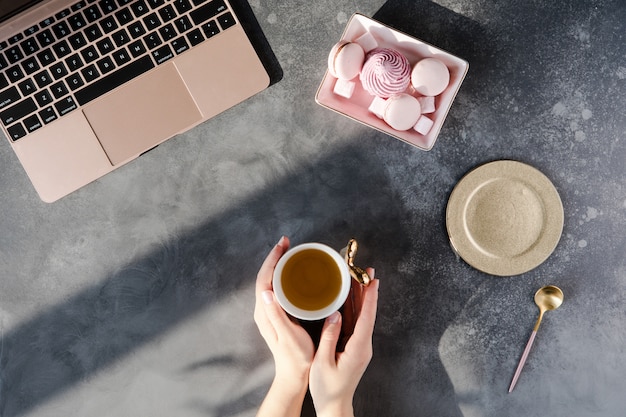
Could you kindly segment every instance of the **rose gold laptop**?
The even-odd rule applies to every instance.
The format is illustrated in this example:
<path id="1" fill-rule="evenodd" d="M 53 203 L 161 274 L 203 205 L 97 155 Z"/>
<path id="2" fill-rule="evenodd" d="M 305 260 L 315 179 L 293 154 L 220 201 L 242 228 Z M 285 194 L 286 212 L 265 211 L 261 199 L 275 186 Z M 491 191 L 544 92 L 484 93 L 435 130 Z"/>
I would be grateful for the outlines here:
<path id="1" fill-rule="evenodd" d="M 252 46 L 228 0 L 0 0 L 0 125 L 42 200 L 52 202 L 132 160 L 165 140 L 202 122 L 255 94 L 269 85 L 269 76 Z"/>

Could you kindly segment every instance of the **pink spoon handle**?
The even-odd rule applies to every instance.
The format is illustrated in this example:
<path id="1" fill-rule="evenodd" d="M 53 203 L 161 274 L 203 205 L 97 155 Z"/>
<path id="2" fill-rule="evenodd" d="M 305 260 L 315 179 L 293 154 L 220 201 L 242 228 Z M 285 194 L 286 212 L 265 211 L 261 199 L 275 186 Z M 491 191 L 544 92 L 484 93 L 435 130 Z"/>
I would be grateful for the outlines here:
<path id="1" fill-rule="evenodd" d="M 534 341 L 537 331 L 533 330 L 525 348 L 521 358 L 514 375 L 510 386 L 508 391 L 510 394 L 514 388 L 520 375 L 529 353 Z"/>

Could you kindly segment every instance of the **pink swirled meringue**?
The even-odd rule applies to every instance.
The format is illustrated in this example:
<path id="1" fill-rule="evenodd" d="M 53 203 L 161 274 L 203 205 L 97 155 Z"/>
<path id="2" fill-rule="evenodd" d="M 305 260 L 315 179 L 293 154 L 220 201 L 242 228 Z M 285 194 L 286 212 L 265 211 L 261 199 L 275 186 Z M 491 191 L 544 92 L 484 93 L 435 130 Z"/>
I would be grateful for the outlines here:
<path id="1" fill-rule="evenodd" d="M 394 49 L 386 48 L 376 48 L 366 55 L 366 59 L 360 74 L 360 78 L 363 88 L 371 94 L 380 97 L 387 98 L 405 91 L 409 84 L 411 79 L 411 66 L 407 58 L 402 54 Z"/>

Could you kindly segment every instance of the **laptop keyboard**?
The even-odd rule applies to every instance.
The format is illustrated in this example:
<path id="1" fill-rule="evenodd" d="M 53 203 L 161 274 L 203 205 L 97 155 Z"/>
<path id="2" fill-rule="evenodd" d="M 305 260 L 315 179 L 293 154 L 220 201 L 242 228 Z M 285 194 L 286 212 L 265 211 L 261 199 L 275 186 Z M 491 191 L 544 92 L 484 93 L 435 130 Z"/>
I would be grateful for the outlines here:
<path id="1" fill-rule="evenodd" d="M 76 3 L 26 30 L 0 42 L 0 122 L 6 127 L 11 139 L 15 141 L 64 116 L 117 87 L 163 63 L 236 24 L 234 17 L 223 0 L 83 0 Z"/>

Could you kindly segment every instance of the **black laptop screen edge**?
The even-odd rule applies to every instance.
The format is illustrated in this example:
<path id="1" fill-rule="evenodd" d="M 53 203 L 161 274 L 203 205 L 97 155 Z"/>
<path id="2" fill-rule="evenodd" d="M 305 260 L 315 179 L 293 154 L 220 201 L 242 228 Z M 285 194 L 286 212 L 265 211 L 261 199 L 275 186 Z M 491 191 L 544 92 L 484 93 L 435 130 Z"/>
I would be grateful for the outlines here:
<path id="1" fill-rule="evenodd" d="M 12 0 L 0 0 L 0 23 L 16 15 L 34 5 L 43 1 L 44 0 L 18 0 L 20 1 Z"/>

